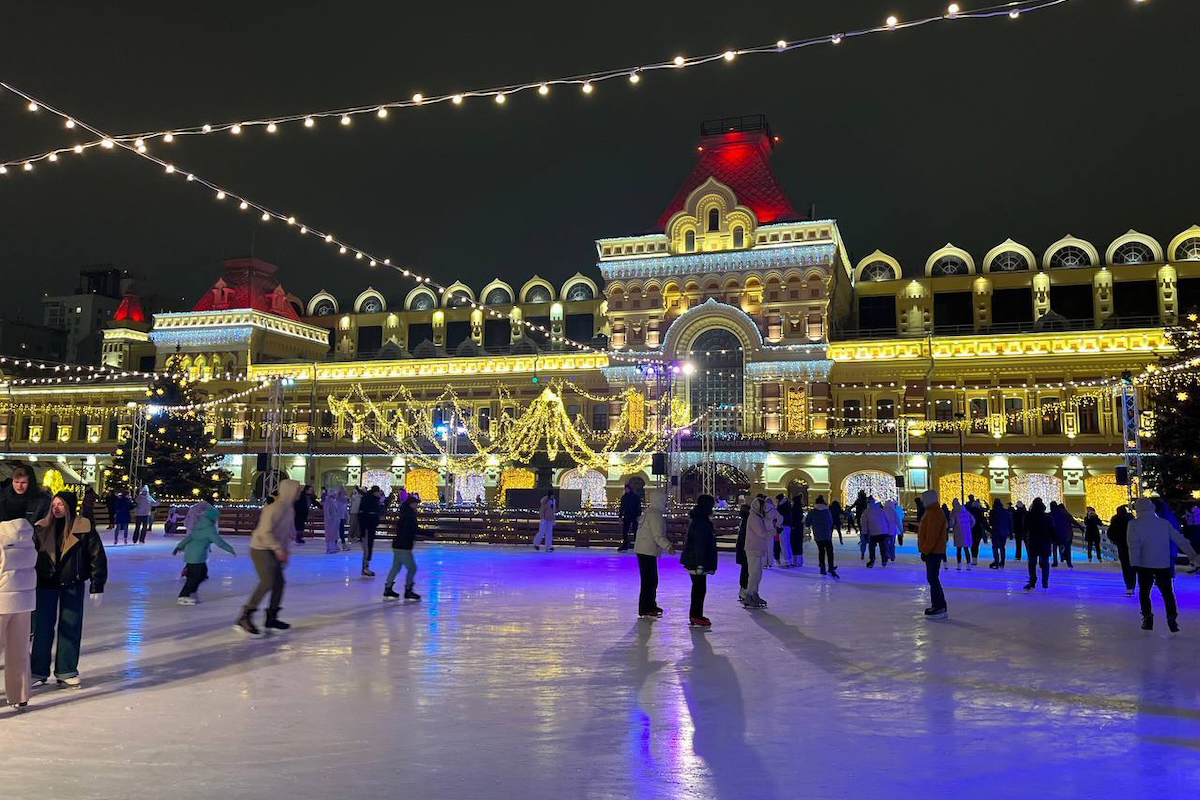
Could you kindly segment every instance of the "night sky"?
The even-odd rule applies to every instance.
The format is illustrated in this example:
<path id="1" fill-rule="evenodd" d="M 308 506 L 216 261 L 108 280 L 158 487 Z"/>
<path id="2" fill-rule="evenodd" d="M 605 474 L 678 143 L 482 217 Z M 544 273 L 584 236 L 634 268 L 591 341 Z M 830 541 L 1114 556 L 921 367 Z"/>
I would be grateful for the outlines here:
<path id="1" fill-rule="evenodd" d="M 822 47 L 646 76 L 636 88 L 622 80 L 600 85 L 590 97 L 562 86 L 545 99 L 528 92 L 500 107 L 489 100 L 394 111 L 386 122 L 359 116 L 349 130 L 328 119 L 316 128 L 186 138 L 151 148 L 180 166 L 442 280 L 461 279 L 477 289 L 497 274 L 516 283 L 536 273 L 558 282 L 578 270 L 596 277 L 594 238 L 647 232 L 691 167 L 702 119 L 764 112 L 781 141 L 773 167 L 796 207 L 837 219 L 854 260 L 879 247 L 919 271 L 929 253 L 950 240 L 980 257 L 1010 235 L 1038 252 L 1068 232 L 1089 239 L 1100 249 L 1131 227 L 1166 240 L 1200 219 L 1194 158 L 1200 121 L 1194 54 L 1200 49 L 1200 5 L 1193 0 L 1075 0 L 1016 21 L 958 21 Z M 133 3 L 8 0 L 0 62 L 3 78 L 101 128 L 121 132 L 279 115 L 575 74 L 875 25 L 892 12 L 907 18 L 940 12 L 946 3 L 917 0 L 819 0 L 743 3 L 609 2 L 588 7 L 574 3 Z M 321 287 L 350 299 L 370 283 L 397 300 L 411 287 L 401 277 L 337 257 L 321 243 L 214 201 L 211 194 L 127 153 L 97 151 L 0 179 L 0 266 L 7 281 L 0 310 L 41 321 L 40 295 L 72 290 L 80 265 L 109 262 L 146 274 L 149 291 L 192 301 L 218 276 L 222 259 L 252 254 L 279 264 L 286 289 L 306 298 Z M 0 156 L 6 160 L 81 139 L 47 114 L 30 115 L 16 97 L 0 96 Z"/>

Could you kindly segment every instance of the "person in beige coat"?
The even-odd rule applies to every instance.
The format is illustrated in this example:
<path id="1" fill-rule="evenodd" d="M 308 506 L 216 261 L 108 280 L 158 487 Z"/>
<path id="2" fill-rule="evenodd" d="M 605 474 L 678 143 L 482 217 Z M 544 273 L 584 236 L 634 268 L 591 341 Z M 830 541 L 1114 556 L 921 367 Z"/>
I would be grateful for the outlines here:
<path id="1" fill-rule="evenodd" d="M 24 518 L 0 522 L 0 652 L 3 656 L 6 700 L 10 706 L 21 708 L 26 706 L 29 698 L 31 678 L 30 665 L 30 647 L 31 613 L 35 608 L 37 579 L 36 571 L 37 553 L 33 540 L 33 527 Z"/>
<path id="2" fill-rule="evenodd" d="M 260 636 L 261 632 L 252 619 L 264 596 L 270 595 L 264 628 L 268 631 L 287 631 L 291 626 L 278 618 L 285 583 L 282 571 L 289 557 L 289 544 L 296 532 L 293 505 L 300 493 L 301 486 L 297 481 L 288 479 L 280 482 L 274 502 L 264 507 L 250 538 L 250 553 L 259 581 L 244 607 L 235 627 L 251 636 Z"/>
<path id="3" fill-rule="evenodd" d="M 639 567 L 640 583 L 639 606 L 638 613 L 640 618 L 657 618 L 663 615 L 663 609 L 657 606 L 656 594 L 659 581 L 657 559 L 663 552 L 674 553 L 675 548 L 665 534 L 664 512 L 667 505 L 666 494 L 660 490 L 652 490 L 647 493 L 646 504 L 637 520 L 635 538 L 633 547 Z"/>

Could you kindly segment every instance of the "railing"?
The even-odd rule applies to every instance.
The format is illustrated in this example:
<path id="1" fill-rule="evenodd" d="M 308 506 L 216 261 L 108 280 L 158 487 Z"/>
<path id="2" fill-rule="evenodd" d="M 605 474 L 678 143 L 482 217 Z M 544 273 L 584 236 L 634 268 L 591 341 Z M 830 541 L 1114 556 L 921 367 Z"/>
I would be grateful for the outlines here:
<path id="1" fill-rule="evenodd" d="M 959 325 L 951 326 L 934 324 L 933 336 L 1003 335 L 1041 332 L 1046 333 L 1069 331 L 1094 331 L 1162 327 L 1162 318 L 1158 315 L 1134 316 L 1114 316 L 1107 317 L 1103 325 L 1097 327 L 1092 319 L 1058 319 L 1045 322 L 1014 322 L 993 324 L 989 326 Z M 901 336 L 895 328 L 834 328 L 831 337 L 831 341 L 843 341 L 867 339 L 925 338 L 925 333 L 913 334 Z"/>

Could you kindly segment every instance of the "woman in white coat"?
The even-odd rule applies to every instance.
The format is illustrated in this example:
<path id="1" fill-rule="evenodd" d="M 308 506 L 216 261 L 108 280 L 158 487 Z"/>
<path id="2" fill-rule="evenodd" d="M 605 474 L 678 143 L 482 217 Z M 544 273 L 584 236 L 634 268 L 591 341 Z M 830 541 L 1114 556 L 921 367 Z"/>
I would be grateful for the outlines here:
<path id="1" fill-rule="evenodd" d="M 3 656 L 5 680 L 6 701 L 10 706 L 21 708 L 26 706 L 29 698 L 31 678 L 30 667 L 30 647 L 31 613 L 35 609 L 37 578 L 36 571 L 37 553 L 33 540 L 33 527 L 23 518 L 0 523 L 0 652 Z"/>
<path id="2" fill-rule="evenodd" d="M 748 608 L 764 608 L 766 603 L 759 594 L 764 563 L 771 553 L 777 516 L 770 501 L 759 494 L 752 503 L 746 527 L 745 548 L 748 571 L 747 587 L 744 595 L 741 599 L 744 606 Z"/>
<path id="3" fill-rule="evenodd" d="M 657 618 L 662 616 L 664 610 L 657 606 L 656 595 L 659 580 L 658 576 L 657 559 L 665 551 L 673 555 L 675 548 L 665 534 L 664 514 L 667 503 L 666 494 L 660 490 L 652 490 L 647 493 L 646 504 L 637 522 L 634 545 L 634 550 L 638 564 L 640 580 L 638 612 L 640 618 Z"/>

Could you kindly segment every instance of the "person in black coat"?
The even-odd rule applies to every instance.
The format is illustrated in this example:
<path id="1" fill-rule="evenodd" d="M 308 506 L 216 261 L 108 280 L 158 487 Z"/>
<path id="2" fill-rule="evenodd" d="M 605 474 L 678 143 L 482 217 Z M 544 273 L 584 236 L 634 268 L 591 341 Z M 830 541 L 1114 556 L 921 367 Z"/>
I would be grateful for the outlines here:
<path id="1" fill-rule="evenodd" d="M 395 580 L 402 568 L 406 570 L 405 590 L 403 596 L 405 600 L 419 601 L 422 597 L 413 590 L 415 574 L 418 568 L 413 555 L 414 541 L 420 533 L 416 512 L 420 501 L 418 496 L 410 494 L 402 505 L 395 535 L 392 541 L 393 563 L 386 579 L 383 595 L 384 600 L 398 599 L 402 596 L 395 592 L 393 587 Z"/>
<path id="2" fill-rule="evenodd" d="M 304 531 L 312 507 L 322 508 L 315 495 L 312 485 L 306 484 L 299 494 L 294 504 L 294 517 L 296 532 L 296 544 L 304 544 Z"/>
<path id="3" fill-rule="evenodd" d="M 1040 563 L 1042 588 L 1048 588 L 1049 563 L 1051 552 L 1056 545 L 1054 528 L 1043 500 L 1039 497 L 1034 500 L 1026 515 L 1026 536 L 1028 551 L 1029 582 L 1023 589 L 1028 592 L 1035 588 L 1037 581 L 1037 569 Z"/>
<path id="4" fill-rule="evenodd" d="M 739 601 L 743 600 L 748 584 L 748 562 L 745 549 L 746 530 L 750 512 L 749 499 L 743 496 L 739 500 L 739 523 L 738 534 L 735 546 L 735 562 L 740 565 L 739 586 Z"/>
<path id="5" fill-rule="evenodd" d="M 703 614 L 703 606 L 706 594 L 707 576 L 717 571 L 717 551 L 715 530 L 710 518 L 714 507 L 714 497 L 705 494 L 698 497 L 694 508 L 690 513 L 691 520 L 685 536 L 680 563 L 690 573 L 692 583 L 691 602 L 689 613 L 690 625 L 705 628 L 711 627 L 711 623 Z"/>
<path id="6" fill-rule="evenodd" d="M 834 531 L 837 535 L 839 544 L 843 544 L 843 510 L 839 501 L 835 499 L 829 504 L 829 508 L 832 518 Z"/>
<path id="7" fill-rule="evenodd" d="M 1117 549 L 1127 596 L 1132 596 L 1136 587 L 1137 576 L 1136 571 L 1131 564 L 1127 538 L 1129 522 L 1131 518 L 1125 505 L 1121 505 L 1117 508 L 1114 516 L 1110 519 L 1107 536 Z"/>
<path id="8" fill-rule="evenodd" d="M 621 525 L 622 541 L 617 550 L 623 552 L 631 548 L 630 536 L 636 529 L 638 519 L 642 512 L 642 497 L 633 488 L 630 484 L 626 484 L 620 501 L 619 510 Z"/>
<path id="9" fill-rule="evenodd" d="M 1085 539 L 1088 561 L 1092 562 L 1092 554 L 1094 549 L 1097 562 L 1102 562 L 1101 545 L 1101 520 L 1093 507 L 1088 506 L 1086 510 L 1084 525 Z"/>
<path id="10" fill-rule="evenodd" d="M 49 513 L 35 525 L 34 541 L 38 554 L 36 566 L 37 576 L 36 604 L 31 662 L 31 674 L 35 685 L 44 684 L 51 674 L 51 655 L 54 650 L 54 674 L 61 685 L 79 686 L 78 670 L 84 603 L 84 583 L 90 581 L 88 591 L 93 605 L 100 605 L 108 574 L 106 554 L 101 539 L 88 520 L 76 516 L 77 497 L 68 490 L 56 494 L 50 503 Z"/>
<path id="11" fill-rule="evenodd" d="M 374 577 L 375 573 L 370 570 L 370 562 L 373 552 L 373 545 L 383 507 L 383 495 L 379 486 L 372 486 L 370 491 L 364 494 L 360 502 L 357 516 L 363 552 L 361 574 L 365 577 Z"/>
<path id="12" fill-rule="evenodd" d="M 1022 549 L 1026 540 L 1026 520 L 1028 512 L 1022 501 L 1018 501 L 1015 505 L 1010 504 L 1009 510 L 1011 510 L 1013 526 L 1013 536 L 1015 543 L 1015 560 L 1020 561 L 1022 557 Z"/>
<path id="13" fill-rule="evenodd" d="M 13 468 L 11 476 L 0 488 L 0 521 L 7 521 L 17 519 L 24 519 L 33 524 L 44 518 L 49 512 L 50 496 L 38 486 L 36 474 L 30 465 L 19 464 Z"/>
<path id="14" fill-rule="evenodd" d="M 797 566 L 803 566 L 803 548 L 805 537 L 805 527 L 804 522 L 806 514 L 804 499 L 804 495 L 798 494 L 793 497 L 791 508 L 790 539 L 792 558 L 792 565 Z"/>

